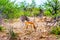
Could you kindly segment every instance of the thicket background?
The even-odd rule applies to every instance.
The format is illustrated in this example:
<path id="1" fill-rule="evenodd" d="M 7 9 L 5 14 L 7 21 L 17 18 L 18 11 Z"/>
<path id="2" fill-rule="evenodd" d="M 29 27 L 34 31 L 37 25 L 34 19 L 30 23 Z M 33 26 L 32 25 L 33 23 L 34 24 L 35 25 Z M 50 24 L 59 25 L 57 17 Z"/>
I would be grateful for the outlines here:
<path id="1" fill-rule="evenodd" d="M 35 0 L 32 0 L 32 3 L 31 4 L 27 3 L 26 2 L 25 0 L 22 2 L 20 2 L 20 5 L 16 4 L 15 5 L 16 0 L 11 2 L 11 0 L 0 0 L 0 17 L 7 18 L 7 19 L 18 18 L 23 15 L 28 16 L 38 16 L 40 14 L 47 16 L 54 17 L 60 16 L 60 1 L 58 0 L 46 0 L 48 1 L 43 4 L 38 6 L 36 6 Z"/>

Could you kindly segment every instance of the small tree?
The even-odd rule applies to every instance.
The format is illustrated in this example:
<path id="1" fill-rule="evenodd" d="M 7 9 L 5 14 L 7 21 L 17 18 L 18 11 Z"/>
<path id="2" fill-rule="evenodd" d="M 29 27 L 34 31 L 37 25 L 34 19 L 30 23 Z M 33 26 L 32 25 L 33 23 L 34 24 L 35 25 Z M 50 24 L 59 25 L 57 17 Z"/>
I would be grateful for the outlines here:
<path id="1" fill-rule="evenodd" d="M 50 12 L 53 16 L 57 17 L 57 13 L 58 15 L 60 11 L 60 4 L 59 0 L 47 0 L 47 1 L 44 5 L 45 9 Z"/>
<path id="2" fill-rule="evenodd" d="M 17 4 L 16 5 L 14 0 L 14 2 L 10 2 L 10 0 L 0 0 L 0 11 L 1 11 L 4 18 L 9 18 L 7 19 L 12 18 L 10 19 L 15 18 L 17 18 L 19 15 L 19 8 Z M 17 15 L 18 15 L 18 16 L 17 17 Z"/>

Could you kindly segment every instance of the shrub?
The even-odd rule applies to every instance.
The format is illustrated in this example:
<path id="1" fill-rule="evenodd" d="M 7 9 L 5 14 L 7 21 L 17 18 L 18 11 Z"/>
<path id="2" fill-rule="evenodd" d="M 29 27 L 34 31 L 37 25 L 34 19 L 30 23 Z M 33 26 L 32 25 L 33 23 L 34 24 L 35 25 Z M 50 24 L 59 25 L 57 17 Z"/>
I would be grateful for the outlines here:
<path id="1" fill-rule="evenodd" d="M 17 34 L 12 30 L 14 29 L 10 29 L 9 32 L 9 40 L 17 40 Z"/>
<path id="2" fill-rule="evenodd" d="M 2 26 L 0 26 L 0 31 L 4 31 L 5 28 Z"/>
<path id="3" fill-rule="evenodd" d="M 46 16 L 52 16 L 50 12 L 49 11 L 45 11 L 44 14 Z"/>
<path id="4" fill-rule="evenodd" d="M 56 27 L 52 27 L 51 33 L 53 34 L 60 35 L 60 27 L 58 26 Z"/>

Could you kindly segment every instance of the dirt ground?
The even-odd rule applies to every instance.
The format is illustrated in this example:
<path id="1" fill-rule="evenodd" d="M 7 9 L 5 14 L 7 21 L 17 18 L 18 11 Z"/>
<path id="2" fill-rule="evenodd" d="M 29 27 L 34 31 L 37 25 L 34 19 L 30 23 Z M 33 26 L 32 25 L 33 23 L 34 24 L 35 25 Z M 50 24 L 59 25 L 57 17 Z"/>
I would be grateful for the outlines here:
<path id="1" fill-rule="evenodd" d="M 57 36 L 49 33 L 50 31 L 51 26 L 46 26 L 46 22 L 45 21 L 41 21 L 39 17 L 37 17 L 39 18 L 35 17 L 35 21 L 33 17 L 29 17 L 31 23 L 32 22 L 35 24 L 36 28 L 35 30 L 31 29 L 32 28 L 24 29 L 26 27 L 25 23 L 21 22 L 21 20 L 19 19 L 16 20 L 12 23 L 8 22 L 4 22 L 2 25 L 7 29 L 3 32 L 0 32 L 0 40 L 9 40 L 9 35 L 6 35 L 9 33 L 9 29 L 13 28 L 13 31 L 19 35 L 17 40 L 60 40 L 60 39 L 56 37 Z M 54 23 L 49 23 L 49 25 L 53 24 Z M 43 18 L 43 20 L 44 20 L 44 19 Z"/>

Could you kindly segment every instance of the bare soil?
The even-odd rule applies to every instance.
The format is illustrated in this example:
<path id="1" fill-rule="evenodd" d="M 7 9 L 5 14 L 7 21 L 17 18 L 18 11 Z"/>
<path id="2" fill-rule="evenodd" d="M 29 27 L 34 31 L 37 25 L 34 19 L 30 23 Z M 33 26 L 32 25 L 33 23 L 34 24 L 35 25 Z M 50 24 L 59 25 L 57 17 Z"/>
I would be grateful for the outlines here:
<path id="1" fill-rule="evenodd" d="M 1 25 L 3 26 L 5 26 L 3 27 L 7 29 L 3 32 L 0 32 L 0 40 L 9 40 L 9 34 L 8 36 L 9 30 L 10 29 L 13 27 L 13 31 L 18 34 L 18 39 L 16 40 L 60 40 L 60 38 L 57 38 L 57 36 L 52 34 L 50 34 L 51 27 L 49 26 L 46 26 L 46 22 L 45 21 L 41 21 L 39 17 L 35 17 L 35 19 L 34 21 L 34 17 L 29 17 L 30 21 L 34 23 L 36 27 L 36 31 L 33 31 L 33 29 L 24 29 L 25 25 L 26 27 L 25 23 L 21 22 L 21 20 L 19 19 L 14 19 L 14 23 L 13 20 L 11 24 L 11 22 L 5 22 Z M 51 25 L 51 23 L 49 24 L 50 25 Z M 43 18 L 43 20 L 44 20 L 44 19 Z M 52 24 L 53 24 L 54 23 L 52 23 Z"/>

